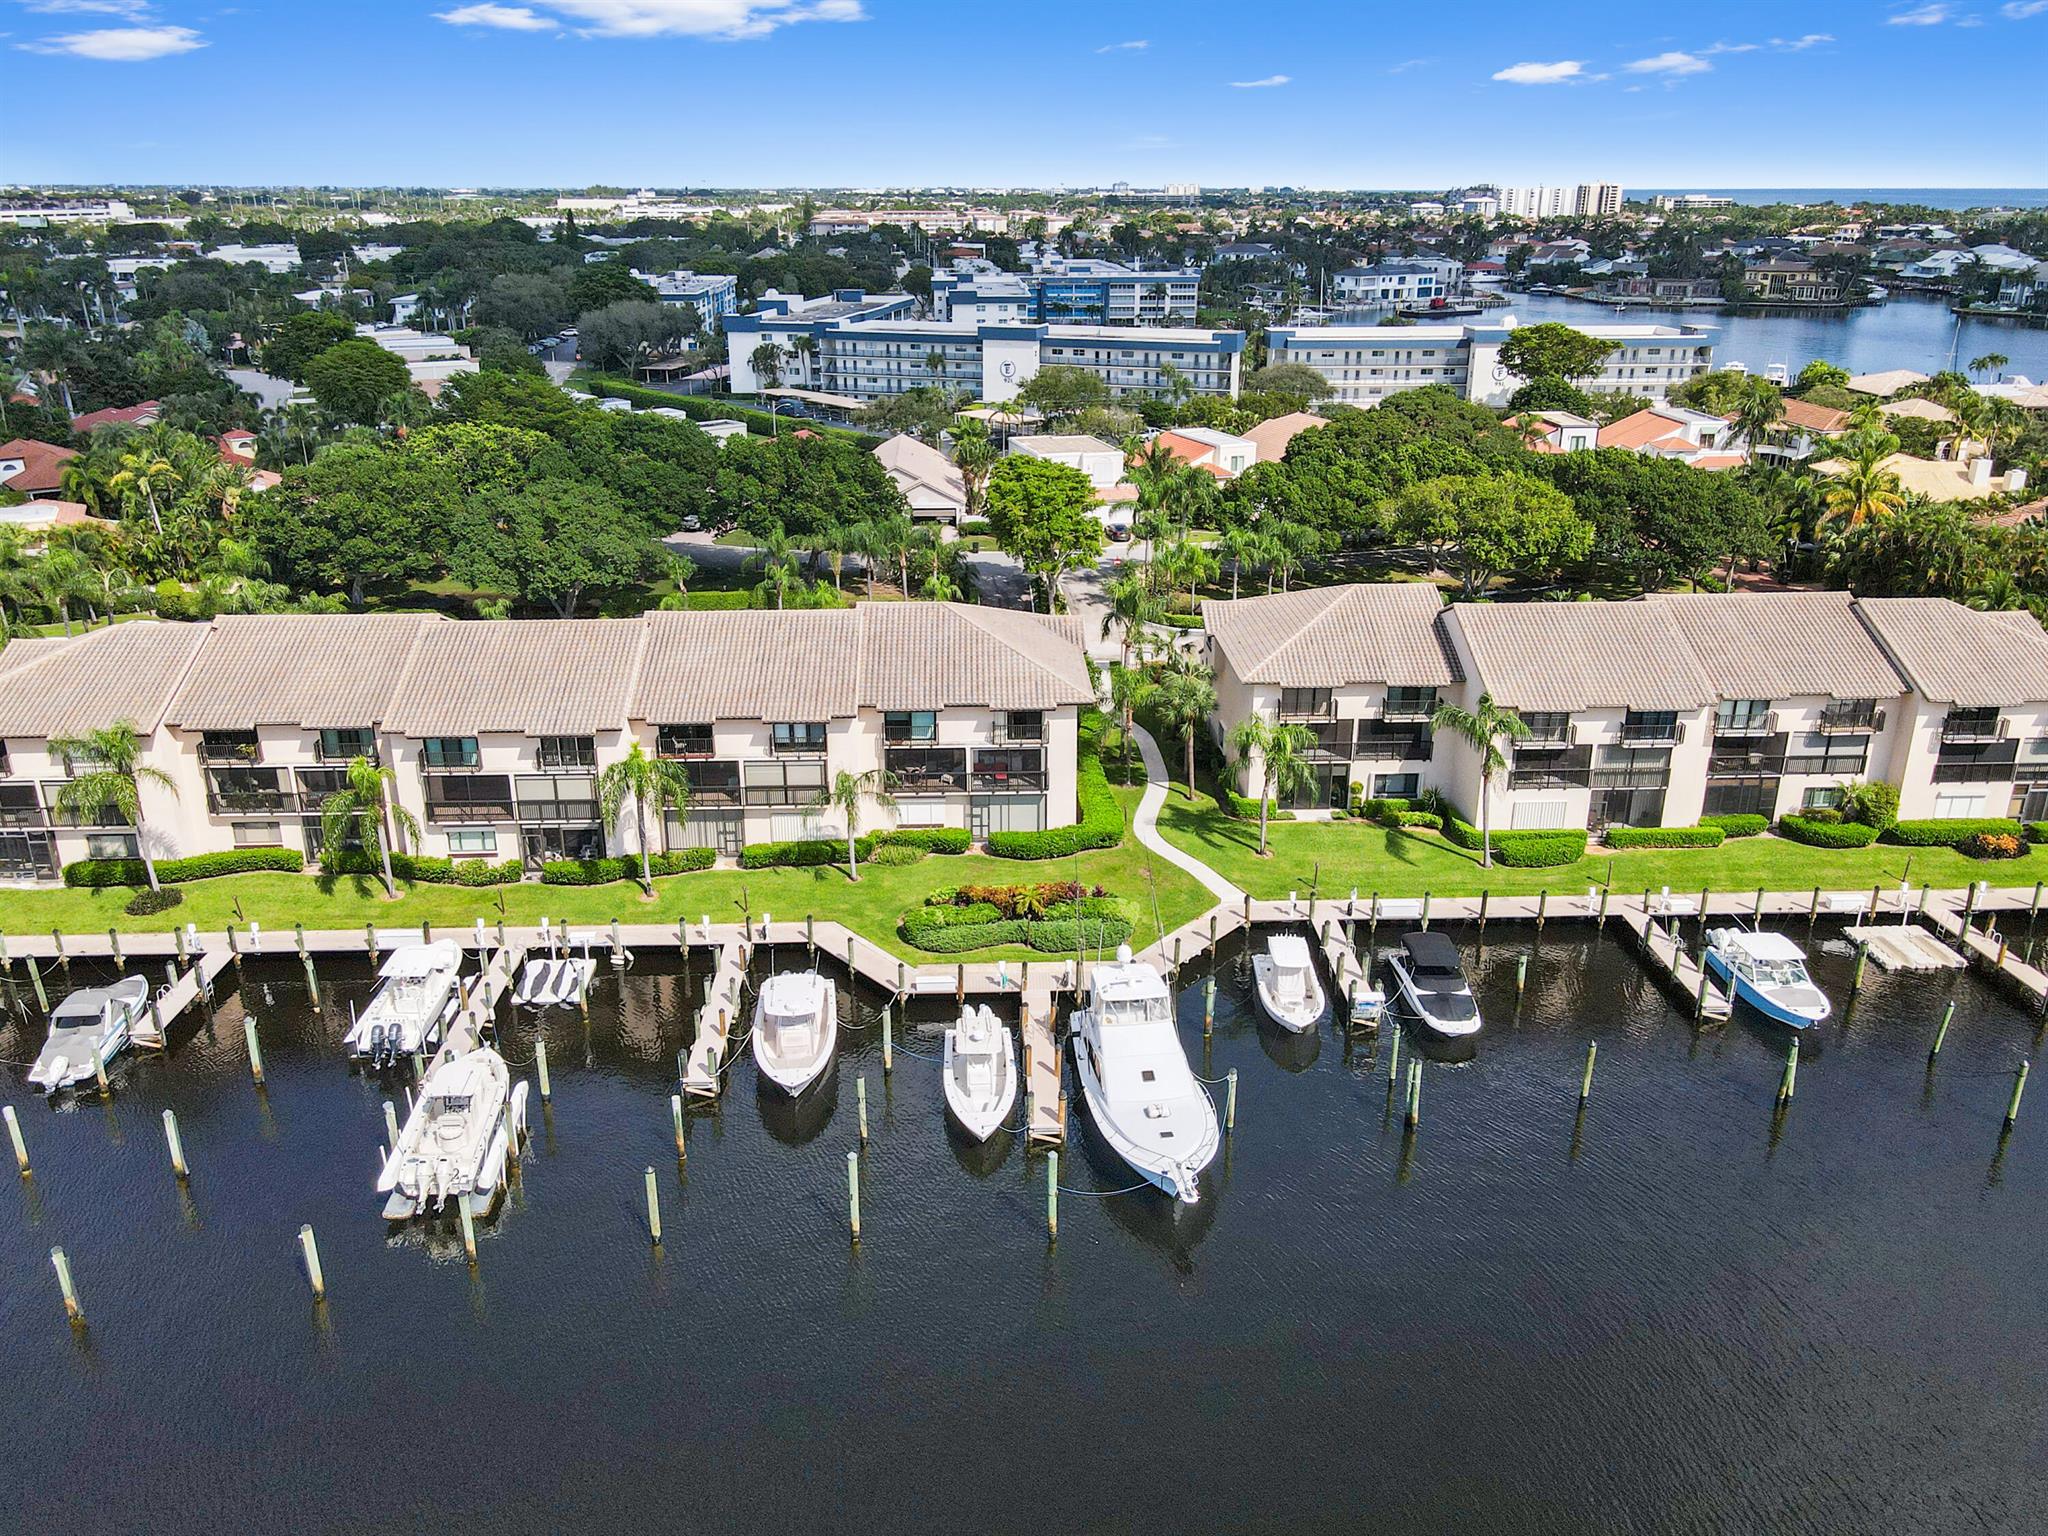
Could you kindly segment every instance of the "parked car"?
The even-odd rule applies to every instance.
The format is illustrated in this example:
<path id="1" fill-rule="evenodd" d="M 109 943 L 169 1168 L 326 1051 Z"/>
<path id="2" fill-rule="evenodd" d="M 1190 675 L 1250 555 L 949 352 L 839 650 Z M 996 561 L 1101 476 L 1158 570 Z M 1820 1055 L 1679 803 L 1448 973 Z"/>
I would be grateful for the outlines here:
<path id="1" fill-rule="evenodd" d="M 1133 531 L 1131 522 L 1124 520 L 1111 520 L 1105 524 L 1107 536 L 1111 541 L 1121 543 L 1131 541 Z"/>
<path id="2" fill-rule="evenodd" d="M 701 520 L 696 514 L 687 514 L 681 519 L 680 531 L 687 533 L 695 533 L 701 531 Z"/>
<path id="3" fill-rule="evenodd" d="M 577 337 L 578 331 L 576 327 L 564 327 L 561 332 L 561 338 L 565 339 Z"/>

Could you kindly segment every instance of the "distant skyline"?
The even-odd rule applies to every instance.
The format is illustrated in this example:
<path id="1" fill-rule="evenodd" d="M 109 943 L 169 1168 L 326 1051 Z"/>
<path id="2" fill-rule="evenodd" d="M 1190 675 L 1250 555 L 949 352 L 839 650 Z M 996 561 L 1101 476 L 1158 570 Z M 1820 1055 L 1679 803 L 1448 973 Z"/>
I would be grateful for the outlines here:
<path id="1" fill-rule="evenodd" d="M 1549 12 L 1488 2 L 1446 11 L 1309 0 L 1264 9 L 1192 0 L 1170 7 L 1043 0 L 1017 10 L 916 0 L 357 0 L 345 8 L 260 0 L 229 7 L 178 0 L 0 0 L 10 120 L 0 147 L 0 181 L 564 186 L 1163 185 L 1437 188 L 1470 183 L 1615 180 L 1636 187 L 2037 187 L 2048 183 L 2048 151 L 2034 115 L 2040 62 L 2048 58 L 2048 0 L 1910 0 L 1866 6 L 1734 3 L 1688 17 L 1603 2 Z"/>

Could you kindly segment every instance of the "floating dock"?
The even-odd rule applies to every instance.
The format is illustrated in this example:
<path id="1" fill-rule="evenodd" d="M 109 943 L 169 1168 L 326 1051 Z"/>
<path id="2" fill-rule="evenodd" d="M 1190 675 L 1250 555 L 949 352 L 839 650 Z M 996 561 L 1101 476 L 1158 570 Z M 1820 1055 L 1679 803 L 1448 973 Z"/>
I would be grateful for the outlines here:
<path id="1" fill-rule="evenodd" d="M 1340 1005 L 1338 1015 L 1348 1025 L 1355 1022 L 1355 998 L 1358 993 L 1369 990 L 1371 985 L 1365 964 L 1361 961 L 1353 944 L 1338 921 L 1329 920 L 1324 923 L 1320 939 L 1320 949 L 1330 977 L 1332 1000 Z"/>
<path id="2" fill-rule="evenodd" d="M 1915 923 L 1852 925 L 1845 930 L 1846 938 L 1866 948 L 1869 956 L 1885 971 L 1920 972 L 1964 969 L 1967 964 L 1965 958 L 1933 933 Z"/>

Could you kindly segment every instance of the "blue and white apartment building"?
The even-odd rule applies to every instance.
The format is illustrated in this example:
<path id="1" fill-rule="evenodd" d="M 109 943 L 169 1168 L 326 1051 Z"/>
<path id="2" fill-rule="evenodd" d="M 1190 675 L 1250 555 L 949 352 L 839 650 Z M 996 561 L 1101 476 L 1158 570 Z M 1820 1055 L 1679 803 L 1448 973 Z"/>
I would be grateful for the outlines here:
<path id="1" fill-rule="evenodd" d="M 736 312 L 739 306 L 737 277 L 729 274 L 699 274 L 683 269 L 664 274 L 652 274 L 635 271 L 631 274 L 654 287 L 662 304 L 680 307 L 686 305 L 696 309 L 707 334 L 716 328 L 724 318 Z"/>
<path id="2" fill-rule="evenodd" d="M 1120 325 L 1155 325 L 1194 321 L 1199 304 L 1200 269 L 1145 270 L 1103 260 L 1069 259 L 1029 273 L 1016 274 L 997 271 L 955 271 L 933 273 L 932 317 L 938 320 L 1063 322 Z"/>
<path id="3" fill-rule="evenodd" d="M 1369 326 L 1283 327 L 1268 331 L 1272 363 L 1299 363 L 1314 369 L 1332 385 L 1337 402 L 1368 408 L 1396 392 L 1436 385 L 1454 387 L 1466 400 L 1503 407 L 1523 381 L 1501 362 L 1500 349 L 1518 324 L 1510 313 L 1482 324 L 1423 324 L 1395 327 Z M 1696 325 L 1614 324 L 1573 327 L 1615 345 L 1595 377 L 1579 381 L 1586 390 L 1627 393 L 1662 400 L 1673 386 L 1713 368 L 1710 328 Z"/>
<path id="4" fill-rule="evenodd" d="M 826 300 L 764 299 L 753 313 L 726 319 L 733 392 L 754 393 L 765 387 L 751 356 L 764 340 L 773 342 L 782 353 L 781 382 L 864 401 L 934 386 L 968 393 L 989 403 L 1007 401 L 1044 366 L 1075 366 L 1099 375 L 1115 397 L 1164 393 L 1176 377 L 1195 393 L 1234 397 L 1240 392 L 1243 332 L 1180 327 L 1067 324 L 1022 321 L 918 320 L 908 318 L 915 301 L 905 294 L 870 297 L 849 289 Z"/>

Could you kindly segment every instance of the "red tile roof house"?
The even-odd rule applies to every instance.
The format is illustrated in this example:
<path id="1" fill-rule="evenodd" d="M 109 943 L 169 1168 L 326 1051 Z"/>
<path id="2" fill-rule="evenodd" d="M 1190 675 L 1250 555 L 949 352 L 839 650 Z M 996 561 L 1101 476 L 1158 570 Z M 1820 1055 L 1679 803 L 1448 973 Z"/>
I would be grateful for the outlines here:
<path id="1" fill-rule="evenodd" d="M 73 417 L 72 427 L 75 432 L 85 434 L 108 425 L 149 426 L 160 419 L 162 408 L 161 402 L 152 400 L 127 407 L 109 408 Z"/>
<path id="2" fill-rule="evenodd" d="M 59 494 L 64 462 L 76 456 L 76 450 L 34 440 L 18 439 L 0 445 L 0 488 L 20 492 L 31 500 L 56 498 Z"/>

